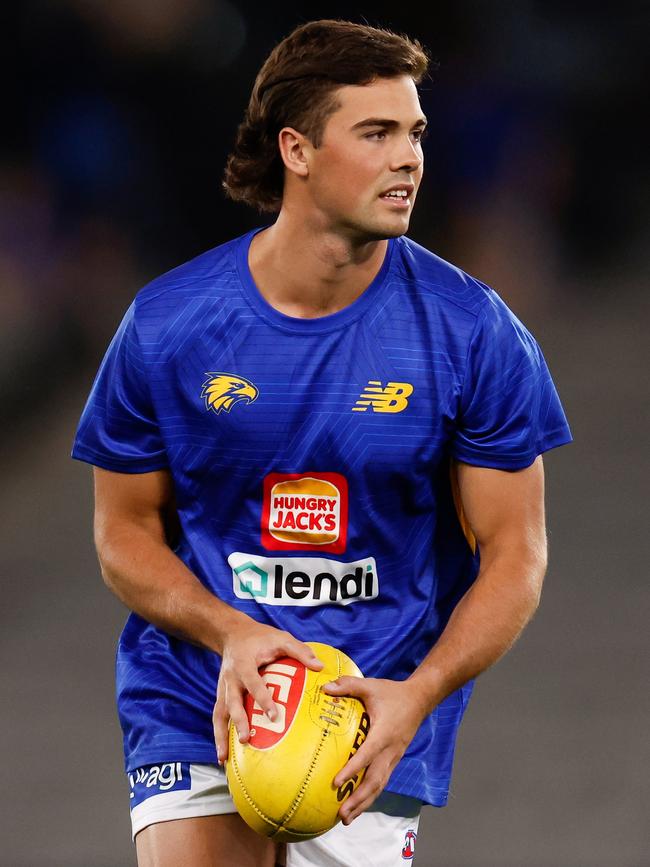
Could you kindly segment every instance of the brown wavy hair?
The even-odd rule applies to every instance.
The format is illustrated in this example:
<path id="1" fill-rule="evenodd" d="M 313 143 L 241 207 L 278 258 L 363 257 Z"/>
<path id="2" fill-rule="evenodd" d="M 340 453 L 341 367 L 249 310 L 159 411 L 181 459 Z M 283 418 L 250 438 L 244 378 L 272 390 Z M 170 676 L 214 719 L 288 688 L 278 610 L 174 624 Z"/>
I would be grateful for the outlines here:
<path id="1" fill-rule="evenodd" d="M 325 19 L 307 23 L 298 27 L 274 48 L 258 73 L 244 118 L 238 129 L 234 148 L 227 160 L 222 187 L 231 199 L 245 202 L 263 212 L 277 212 L 281 207 L 284 183 L 284 167 L 278 146 L 278 134 L 283 127 L 290 126 L 307 136 L 315 148 L 320 146 L 326 120 L 337 109 L 336 90 L 344 85 L 366 85 L 378 78 L 392 78 L 408 74 L 418 86 L 428 71 L 429 59 L 426 49 L 417 41 L 387 30 L 347 21 Z"/>

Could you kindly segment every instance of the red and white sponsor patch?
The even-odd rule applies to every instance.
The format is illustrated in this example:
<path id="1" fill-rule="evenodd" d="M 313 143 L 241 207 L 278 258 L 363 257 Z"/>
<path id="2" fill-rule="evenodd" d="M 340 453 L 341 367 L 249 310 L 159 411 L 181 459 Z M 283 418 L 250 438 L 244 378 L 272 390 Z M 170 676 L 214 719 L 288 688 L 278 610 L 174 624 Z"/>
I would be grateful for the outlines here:
<path id="1" fill-rule="evenodd" d="M 264 479 L 261 537 L 262 546 L 270 550 L 317 550 L 332 553 L 343 553 L 346 547 L 348 515 L 348 490 L 346 478 L 339 473 L 285 474 L 271 473 Z"/>
<path id="2" fill-rule="evenodd" d="M 250 726 L 250 745 L 258 749 L 267 749 L 276 745 L 288 731 L 295 718 L 303 693 L 306 677 L 306 670 L 304 664 L 292 658 L 280 658 L 261 669 L 259 673 L 272 694 L 278 714 L 277 719 L 272 722 L 248 692 L 245 697 L 244 705 Z"/>

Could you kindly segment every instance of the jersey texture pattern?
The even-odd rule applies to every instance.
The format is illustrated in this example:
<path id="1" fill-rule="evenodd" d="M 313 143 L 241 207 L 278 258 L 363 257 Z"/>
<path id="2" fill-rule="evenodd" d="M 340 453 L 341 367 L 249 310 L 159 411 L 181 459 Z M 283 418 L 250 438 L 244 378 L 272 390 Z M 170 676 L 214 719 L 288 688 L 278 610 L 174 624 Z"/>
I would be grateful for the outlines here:
<path id="1" fill-rule="evenodd" d="M 173 549 L 205 586 L 231 606 L 304 640 L 335 644 L 355 661 L 366 676 L 405 679 L 424 658 L 477 573 L 479 559 L 465 537 L 455 508 L 450 473 L 452 459 L 483 467 L 514 470 L 530 465 L 539 454 L 572 439 L 559 400 L 538 344 L 492 289 L 405 237 L 390 240 L 381 270 L 363 294 L 342 311 L 316 319 L 289 318 L 269 305 L 254 284 L 248 266 L 248 249 L 256 229 L 163 275 L 142 289 L 125 315 L 100 367 L 77 430 L 73 457 L 115 472 L 138 473 L 167 469 L 172 476 L 181 530 Z M 167 761 L 203 763 L 217 762 L 211 723 L 220 660 L 217 655 L 172 637 L 132 613 L 120 638 L 117 657 L 117 691 L 127 770 Z M 440 807 L 446 803 L 457 730 L 472 690 L 471 682 L 444 700 L 423 723 L 386 788 Z"/>

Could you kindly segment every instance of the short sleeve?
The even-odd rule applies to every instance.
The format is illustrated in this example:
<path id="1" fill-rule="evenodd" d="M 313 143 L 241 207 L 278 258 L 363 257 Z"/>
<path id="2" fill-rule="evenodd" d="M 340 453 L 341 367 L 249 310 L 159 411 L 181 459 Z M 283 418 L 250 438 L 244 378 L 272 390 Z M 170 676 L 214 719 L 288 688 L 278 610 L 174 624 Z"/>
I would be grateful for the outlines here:
<path id="1" fill-rule="evenodd" d="M 495 293 L 490 290 L 486 303 L 477 321 L 469 349 L 460 402 L 460 408 L 451 451 L 456 459 L 473 465 L 499 469 L 519 469 L 529 466 L 540 453 L 573 440 L 560 400 L 539 346 L 532 336 Z"/>
<path id="2" fill-rule="evenodd" d="M 128 473 L 141 473 L 166 468 L 168 463 L 151 399 L 144 362 L 134 320 L 134 303 L 125 316 L 108 349 L 99 369 L 79 423 L 72 452 L 72 457 L 112 471 Z"/>

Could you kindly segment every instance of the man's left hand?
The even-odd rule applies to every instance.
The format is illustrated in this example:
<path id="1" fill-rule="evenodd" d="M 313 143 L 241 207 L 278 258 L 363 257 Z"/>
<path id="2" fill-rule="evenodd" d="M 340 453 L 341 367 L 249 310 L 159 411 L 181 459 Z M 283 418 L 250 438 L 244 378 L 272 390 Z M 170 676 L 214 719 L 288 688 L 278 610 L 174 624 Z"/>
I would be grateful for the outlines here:
<path id="1" fill-rule="evenodd" d="M 359 698 L 364 704 L 370 718 L 369 734 L 364 742 L 334 779 L 334 786 L 338 788 L 366 768 L 364 779 L 351 796 L 344 802 L 339 811 L 344 825 L 348 825 L 374 802 L 384 788 L 392 771 L 403 755 L 414 736 L 427 711 L 423 696 L 417 694 L 413 684 L 406 681 L 342 676 L 323 687 L 324 692 L 336 696 L 351 696 Z"/>

